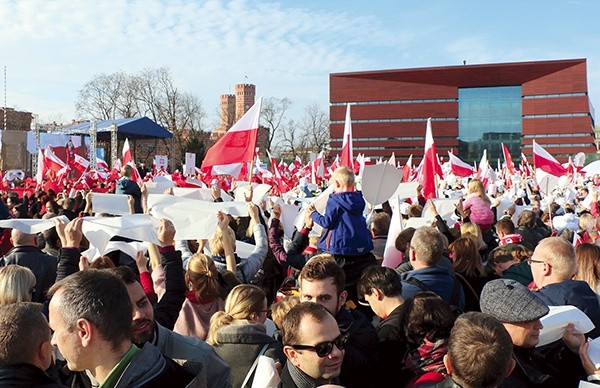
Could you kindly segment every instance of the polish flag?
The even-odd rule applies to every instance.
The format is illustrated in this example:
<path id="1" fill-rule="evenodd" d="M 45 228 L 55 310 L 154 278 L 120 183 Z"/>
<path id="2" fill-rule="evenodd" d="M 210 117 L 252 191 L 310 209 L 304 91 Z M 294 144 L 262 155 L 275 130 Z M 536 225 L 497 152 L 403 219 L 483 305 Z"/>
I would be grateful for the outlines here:
<path id="1" fill-rule="evenodd" d="M 44 152 L 44 160 L 45 158 L 44 164 L 47 170 L 58 172 L 63 169 L 67 169 L 66 163 L 59 158 L 54 152 L 52 146 L 48 145 Z"/>
<path id="2" fill-rule="evenodd" d="M 103 171 L 105 172 L 110 170 L 109 165 L 103 160 L 99 158 L 97 158 L 97 167 L 98 171 Z"/>
<path id="3" fill-rule="evenodd" d="M 88 160 L 77 154 L 74 154 L 74 158 L 73 159 L 72 164 L 76 169 L 82 173 L 86 171 L 89 167 L 90 163 Z"/>
<path id="4" fill-rule="evenodd" d="M 487 186 L 489 179 L 489 164 L 487 156 L 487 151 L 488 150 L 484 149 L 477 171 L 476 175 L 476 179 L 480 180 L 482 183 L 484 188 L 487 188 Z"/>
<path id="5" fill-rule="evenodd" d="M 451 167 L 451 172 L 455 175 L 461 177 L 469 177 L 476 173 L 473 167 L 460 159 L 460 158 L 454 155 L 448 151 L 448 154 Z"/>
<path id="6" fill-rule="evenodd" d="M 294 173 L 296 170 L 300 170 L 302 168 L 302 164 L 301 159 L 299 156 L 296 156 L 294 162 L 289 165 L 288 169 L 290 173 Z"/>
<path id="7" fill-rule="evenodd" d="M 129 145 L 128 138 L 126 138 L 122 151 L 123 165 L 130 165 L 133 169 L 133 173 L 130 179 L 134 182 L 142 182 L 142 178 L 141 178 L 136 166 L 131 150 Z"/>
<path id="8" fill-rule="evenodd" d="M 395 167 L 396 167 L 395 154 L 394 152 L 393 152 L 390 158 L 387 163 Z"/>
<path id="9" fill-rule="evenodd" d="M 428 118 L 427 122 L 425 138 L 425 150 L 423 166 L 421 173 L 421 178 L 422 192 L 425 199 L 427 200 L 431 198 L 437 198 L 437 184 L 435 175 L 439 172 L 441 172 L 441 166 L 439 166 L 435 144 L 433 139 L 431 123 L 431 118 Z"/>
<path id="10" fill-rule="evenodd" d="M 534 164 L 535 168 L 539 168 L 549 174 L 559 177 L 567 174 L 567 170 L 550 154 L 533 140 L 533 144 Z"/>
<path id="11" fill-rule="evenodd" d="M 572 246 L 573 244 L 574 248 L 583 243 L 583 239 L 579 236 L 579 234 L 575 232 L 573 236 Z"/>
<path id="12" fill-rule="evenodd" d="M 255 155 L 262 99 L 262 96 L 207 152 L 202 163 L 201 169 L 205 174 L 213 176 L 220 175 L 230 175 L 238 179 L 243 165 L 251 163 Z"/>
<path id="13" fill-rule="evenodd" d="M 345 121 L 343 138 L 341 156 L 340 165 L 350 167 L 348 168 L 353 168 L 354 165 L 353 160 L 353 152 L 352 129 L 350 111 L 350 104 L 347 104 L 346 116 Z"/>

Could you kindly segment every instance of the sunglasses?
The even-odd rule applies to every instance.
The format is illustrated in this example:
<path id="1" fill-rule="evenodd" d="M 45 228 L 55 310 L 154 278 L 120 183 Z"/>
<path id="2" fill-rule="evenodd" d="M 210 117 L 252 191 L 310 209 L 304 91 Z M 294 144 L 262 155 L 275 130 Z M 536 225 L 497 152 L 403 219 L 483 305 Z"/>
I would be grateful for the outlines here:
<path id="1" fill-rule="evenodd" d="M 328 356 L 333 350 L 334 345 L 340 350 L 344 350 L 348 339 L 348 333 L 343 333 L 338 336 L 334 341 L 323 342 L 313 346 L 307 345 L 289 345 L 293 348 L 299 350 L 308 350 L 316 352 L 317 356 L 321 358 Z"/>

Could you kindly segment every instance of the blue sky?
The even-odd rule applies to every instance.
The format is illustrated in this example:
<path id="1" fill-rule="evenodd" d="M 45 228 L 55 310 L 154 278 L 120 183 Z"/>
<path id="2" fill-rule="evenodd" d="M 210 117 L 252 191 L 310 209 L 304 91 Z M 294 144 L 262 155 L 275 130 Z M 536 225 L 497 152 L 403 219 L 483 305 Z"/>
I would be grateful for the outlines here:
<path id="1" fill-rule="evenodd" d="M 76 118 L 75 103 L 79 89 L 96 74 L 123 71 L 134 74 L 145 68 L 169 67 L 178 88 L 199 95 L 211 123 L 216 122 L 219 94 L 233 92 L 234 84 L 248 82 L 256 84 L 258 96 L 288 98 L 294 103 L 288 117 L 297 119 L 306 105 L 317 103 L 328 112 L 329 92 L 329 74 L 337 72 L 461 65 L 463 60 L 473 64 L 587 58 L 589 94 L 596 109 L 600 109 L 600 35 L 596 30 L 600 2 L 592 0 L 552 1 L 369 1 L 347 0 L 263 1 L 240 0 L 228 1 L 143 0 L 139 1 L 89 1 L 85 0 L 23 1 L 1 0 L 0 7 L 1 66 L 7 67 L 7 106 L 36 113 L 42 122 L 55 120 L 65 122 Z"/>

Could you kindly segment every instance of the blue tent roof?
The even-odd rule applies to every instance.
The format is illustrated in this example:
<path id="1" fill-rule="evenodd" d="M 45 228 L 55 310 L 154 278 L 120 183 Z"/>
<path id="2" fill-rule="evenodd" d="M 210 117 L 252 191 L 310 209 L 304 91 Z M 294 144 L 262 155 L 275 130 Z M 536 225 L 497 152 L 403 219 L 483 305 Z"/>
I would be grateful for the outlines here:
<path id="1" fill-rule="evenodd" d="M 110 128 L 114 123 L 117 127 L 117 137 L 124 136 L 134 138 L 172 138 L 173 134 L 147 117 L 140 117 L 136 118 L 125 118 L 110 120 L 96 121 L 97 140 L 110 140 Z M 58 133 L 72 135 L 89 135 L 89 131 L 92 125 L 91 121 L 69 126 L 52 133 Z"/>

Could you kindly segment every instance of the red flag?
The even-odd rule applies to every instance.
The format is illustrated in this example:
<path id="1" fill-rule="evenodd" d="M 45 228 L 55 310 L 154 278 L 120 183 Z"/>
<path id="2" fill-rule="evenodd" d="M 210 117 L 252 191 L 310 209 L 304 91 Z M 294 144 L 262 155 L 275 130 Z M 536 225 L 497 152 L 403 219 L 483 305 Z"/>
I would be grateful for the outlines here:
<path id="1" fill-rule="evenodd" d="M 451 172 L 455 175 L 461 177 L 469 177 L 475 173 L 474 168 L 450 152 L 448 152 L 449 159 L 451 167 Z"/>
<path id="2" fill-rule="evenodd" d="M 413 167 L 412 166 L 412 154 L 411 154 L 405 165 L 402 169 L 403 169 L 403 173 L 402 182 L 409 182 L 411 178 L 412 174 Z"/>
<path id="3" fill-rule="evenodd" d="M 583 243 L 583 241 L 582 239 L 576 231 L 574 234 L 572 243 L 574 247 L 575 247 Z"/>
<path id="4" fill-rule="evenodd" d="M 246 165 L 252 162 L 256 151 L 256 145 L 262 99 L 261 97 L 208 151 L 202 163 L 201 169 L 205 174 L 213 176 L 220 175 L 229 175 L 238 178 L 242 170 L 242 166 Z"/>
<path id="5" fill-rule="evenodd" d="M 431 198 L 437 198 L 437 185 L 435 177 L 438 167 L 441 172 L 441 166 L 439 166 L 438 160 L 432 133 L 431 118 L 428 118 L 425 137 L 425 150 L 423 166 L 421 177 L 422 193 L 425 199 L 427 200 Z"/>
<path id="6" fill-rule="evenodd" d="M 511 175 L 514 175 L 516 172 L 516 170 L 509 151 L 507 147 L 506 147 L 503 142 L 501 145 L 506 167 Z"/>
<path id="7" fill-rule="evenodd" d="M 346 116 L 345 121 L 343 138 L 340 165 L 350 167 L 348 168 L 353 168 L 353 149 L 352 132 L 352 128 L 350 114 L 350 104 L 347 104 Z"/>
<path id="8" fill-rule="evenodd" d="M 541 169 L 549 174 L 560 177 L 567 174 L 567 170 L 550 154 L 533 140 L 534 167 Z"/>
<path id="9" fill-rule="evenodd" d="M 44 152 L 44 164 L 47 170 L 53 171 L 53 172 L 57 173 L 61 170 L 66 169 L 67 167 L 66 163 L 56 156 L 53 150 L 52 146 L 48 145 Z"/>
<path id="10" fill-rule="evenodd" d="M 133 169 L 133 173 L 130 179 L 134 182 L 141 182 L 142 180 L 136 166 L 131 150 L 129 145 L 128 138 L 126 138 L 122 151 L 123 165 L 130 165 Z"/>

